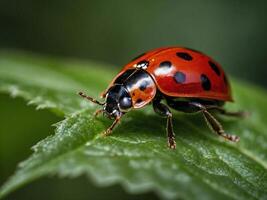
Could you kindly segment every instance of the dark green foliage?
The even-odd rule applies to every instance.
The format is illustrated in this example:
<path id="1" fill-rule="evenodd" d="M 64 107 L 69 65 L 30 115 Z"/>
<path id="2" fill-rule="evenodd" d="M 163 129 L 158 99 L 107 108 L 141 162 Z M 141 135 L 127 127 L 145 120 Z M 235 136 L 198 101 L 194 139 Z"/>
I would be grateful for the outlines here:
<path id="1" fill-rule="evenodd" d="M 165 126 L 165 120 L 155 115 L 150 108 L 132 112 L 125 116 L 120 125 L 111 136 L 104 138 L 99 134 L 112 122 L 102 117 L 95 119 L 91 115 L 97 107 L 79 98 L 76 93 L 81 90 L 86 92 L 90 95 L 97 97 L 101 91 L 105 89 L 115 73 L 104 69 L 98 64 L 94 63 L 83 64 L 68 60 L 63 61 L 24 54 L 1 52 L 0 57 L 0 90 L 13 96 L 22 97 L 30 103 L 36 105 L 38 109 L 47 108 L 66 118 L 62 121 L 57 123 L 55 133 L 33 146 L 34 153 L 27 160 L 20 164 L 16 172 L 0 189 L 0 197 L 3 197 L 17 188 L 43 176 L 54 175 L 61 177 L 75 177 L 84 174 L 101 186 L 119 183 L 129 191 L 137 193 L 152 190 L 164 198 L 201 199 L 267 199 L 267 127 L 264 120 L 267 116 L 266 93 L 259 88 L 235 81 L 233 85 L 233 90 L 236 103 L 227 105 L 227 109 L 236 110 L 242 109 L 251 112 L 251 117 L 243 119 L 220 118 L 226 130 L 241 137 L 241 141 L 237 144 L 232 144 L 212 134 L 206 125 L 201 115 L 188 115 L 176 112 L 174 125 L 177 138 L 177 148 L 174 152 L 166 147 Z"/>

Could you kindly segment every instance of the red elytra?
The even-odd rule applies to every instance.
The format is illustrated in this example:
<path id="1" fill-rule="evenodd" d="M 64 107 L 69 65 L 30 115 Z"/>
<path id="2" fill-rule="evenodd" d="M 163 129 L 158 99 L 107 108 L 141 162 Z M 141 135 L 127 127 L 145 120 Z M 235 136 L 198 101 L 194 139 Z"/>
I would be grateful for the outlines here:
<path id="1" fill-rule="evenodd" d="M 175 110 L 190 113 L 201 112 L 206 120 L 210 128 L 219 135 L 228 140 L 236 142 L 240 139 L 238 136 L 226 134 L 221 125 L 208 110 L 214 110 L 221 114 L 232 116 L 244 116 L 244 112 L 228 112 L 222 108 L 223 103 L 227 101 L 233 101 L 231 94 L 231 88 L 226 76 L 222 68 L 218 63 L 208 56 L 200 52 L 190 49 L 182 47 L 166 47 L 149 51 L 137 57 L 125 66 L 112 81 L 108 88 L 101 96 L 106 100 L 102 103 L 88 96 L 81 92 L 78 94 L 94 103 L 104 106 L 96 112 L 96 115 L 102 112 L 107 116 L 115 119 L 112 125 L 103 133 L 106 135 L 110 134 L 115 126 L 120 120 L 123 115 L 133 109 L 141 108 L 150 103 L 152 103 L 155 112 L 167 118 L 167 127 L 166 127 L 168 142 L 168 146 L 173 149 L 176 149 L 175 136 L 173 129 L 171 108 Z"/>
<path id="2" fill-rule="evenodd" d="M 111 84 L 112 85 L 116 79 L 128 69 L 135 68 L 138 63 L 142 63 L 142 61 L 147 61 L 149 64 L 145 70 L 152 76 L 159 90 L 164 94 L 174 97 L 190 97 L 203 98 L 226 101 L 233 101 L 231 93 L 231 87 L 223 70 L 219 63 L 218 63 L 208 56 L 200 52 L 191 49 L 180 47 L 168 47 L 166 48 L 159 48 L 149 51 L 126 65 L 113 80 Z M 203 89 L 201 79 L 201 75 L 205 75 L 202 77 L 207 77 L 210 85 Z M 181 73 L 180 76 L 184 76 L 184 80 L 179 83 L 174 78 L 176 73 Z M 170 62 L 171 66 L 161 66 L 159 65 L 164 62 Z"/>

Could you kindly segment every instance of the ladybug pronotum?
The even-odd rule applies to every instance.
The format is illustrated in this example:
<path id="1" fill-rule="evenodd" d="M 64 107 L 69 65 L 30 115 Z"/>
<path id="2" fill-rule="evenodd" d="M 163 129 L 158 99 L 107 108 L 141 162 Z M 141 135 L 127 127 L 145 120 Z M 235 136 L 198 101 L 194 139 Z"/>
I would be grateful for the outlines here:
<path id="1" fill-rule="evenodd" d="M 243 116 L 244 112 L 228 112 L 222 108 L 223 104 L 228 101 L 232 101 L 230 85 L 226 76 L 221 66 L 211 58 L 197 51 L 191 49 L 180 47 L 169 47 L 165 48 L 160 48 L 149 51 L 137 57 L 125 66 L 122 70 L 113 80 L 105 92 L 100 96 L 106 100 L 102 103 L 80 92 L 80 95 L 94 103 L 101 105 L 102 109 L 96 111 L 95 116 L 102 112 L 115 121 L 105 132 L 105 135 L 110 134 L 123 115 L 133 109 L 142 108 L 148 104 L 152 104 L 155 112 L 168 119 L 166 129 L 168 139 L 167 143 L 170 148 L 176 149 L 175 136 L 173 129 L 172 114 L 171 109 L 188 113 L 193 113 L 197 112 L 202 113 L 212 131 L 228 140 L 235 142 L 239 141 L 239 137 L 234 135 L 227 134 L 223 129 L 221 125 L 209 111 L 214 110 L 221 114 L 233 116 Z"/>

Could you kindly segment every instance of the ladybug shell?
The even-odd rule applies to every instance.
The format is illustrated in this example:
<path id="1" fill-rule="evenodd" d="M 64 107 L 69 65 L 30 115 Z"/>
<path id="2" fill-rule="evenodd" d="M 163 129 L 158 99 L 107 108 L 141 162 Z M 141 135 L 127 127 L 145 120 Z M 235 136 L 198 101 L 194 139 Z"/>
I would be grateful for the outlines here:
<path id="1" fill-rule="evenodd" d="M 159 48 L 148 52 L 141 55 L 126 65 L 113 81 L 119 76 L 129 69 L 140 68 L 148 72 L 152 77 L 161 93 L 173 97 L 190 97 L 226 101 L 232 101 L 231 90 L 229 83 L 225 74 L 222 68 L 218 63 L 208 56 L 200 52 L 190 49 L 179 47 L 169 47 L 167 48 Z"/>

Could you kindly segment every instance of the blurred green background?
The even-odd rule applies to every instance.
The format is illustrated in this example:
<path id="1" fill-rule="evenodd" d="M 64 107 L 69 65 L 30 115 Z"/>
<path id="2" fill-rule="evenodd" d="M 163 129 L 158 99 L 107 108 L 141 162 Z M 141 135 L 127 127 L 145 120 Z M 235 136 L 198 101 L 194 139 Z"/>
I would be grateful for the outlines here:
<path id="1" fill-rule="evenodd" d="M 234 76 L 249 80 L 267 86 L 267 80 L 265 76 L 267 61 L 266 57 L 267 47 L 266 33 L 267 29 L 267 4 L 265 0 L 256 0 L 252 1 L 242 0 L 205 0 L 201 1 L 193 0 L 169 0 L 165 1 L 149 0 L 143 1 L 139 0 L 133 1 L 114 0 L 110 1 L 88 0 L 48 0 L 44 1 L 32 0 L 0 0 L 0 48 L 18 48 L 53 55 L 77 57 L 102 61 L 114 64 L 119 69 L 133 57 L 147 50 L 163 46 L 171 46 L 175 45 L 186 46 L 202 51 L 213 57 L 222 64 L 226 71 Z"/>
<path id="2" fill-rule="evenodd" d="M 185 46 L 205 52 L 220 62 L 229 75 L 267 87 L 266 73 L 267 61 L 266 57 L 267 47 L 266 33 L 267 29 L 267 2 L 263 0 L 246 1 L 242 0 L 205 0 L 201 1 L 195 0 L 168 0 L 164 1 L 148 0 L 125 1 L 121 0 L 106 1 L 88 0 L 52 0 L 41 1 L 35 0 L 0 0 L 0 49 L 20 49 L 48 55 L 89 59 L 114 64 L 116 72 L 132 58 L 141 53 L 150 49 L 163 46 Z M 54 132 L 51 124 L 62 119 L 46 111 L 35 111 L 33 107 L 27 107 L 22 99 L 12 100 L 4 95 L 0 95 L 0 119 L 1 123 L 0 130 L 0 185 L 14 172 L 17 163 L 27 157 L 31 152 L 29 148 L 41 139 Z M 97 188 L 82 178 L 74 181 L 70 180 L 59 180 L 55 178 L 47 178 L 17 191 L 8 198 L 13 199 L 61 199 L 66 196 L 70 199 L 87 199 L 88 195 L 97 199 L 103 199 L 105 195 L 115 198 L 127 199 L 154 198 L 153 194 L 137 195 L 128 195 L 118 186 L 101 189 Z M 8 126 L 14 121 L 18 126 Z"/>

